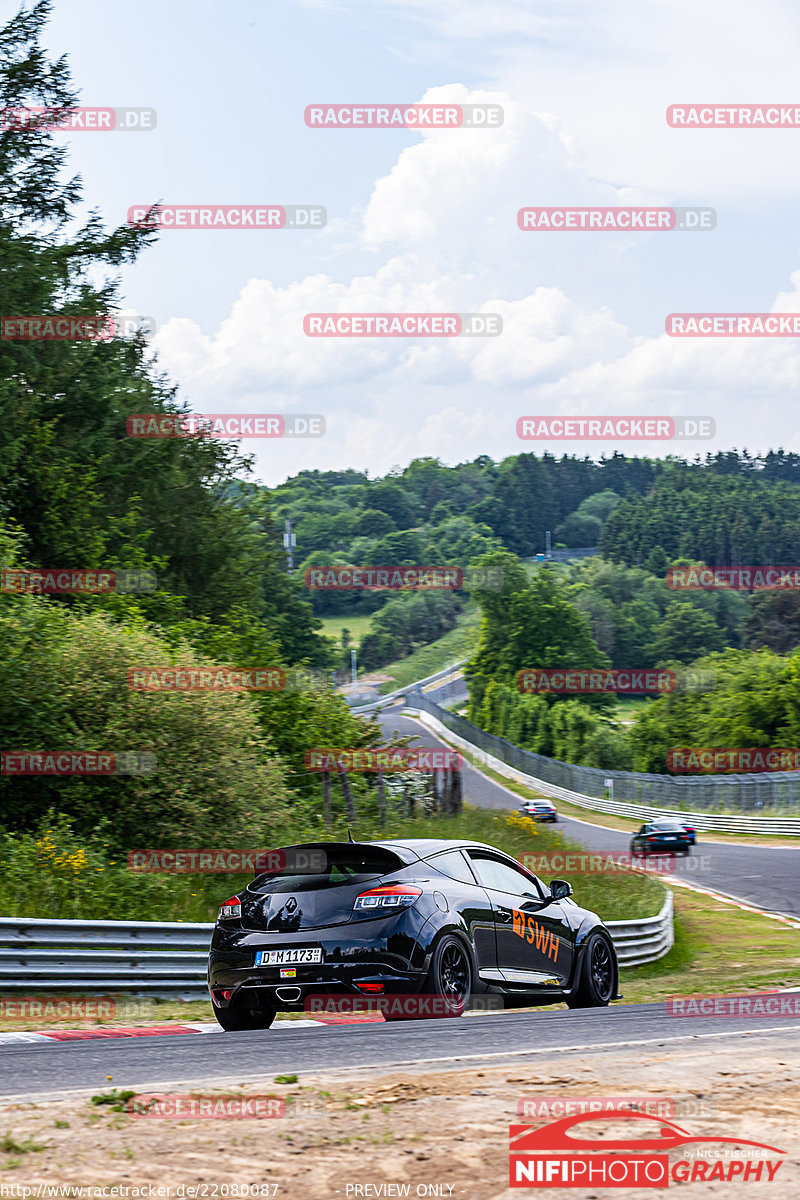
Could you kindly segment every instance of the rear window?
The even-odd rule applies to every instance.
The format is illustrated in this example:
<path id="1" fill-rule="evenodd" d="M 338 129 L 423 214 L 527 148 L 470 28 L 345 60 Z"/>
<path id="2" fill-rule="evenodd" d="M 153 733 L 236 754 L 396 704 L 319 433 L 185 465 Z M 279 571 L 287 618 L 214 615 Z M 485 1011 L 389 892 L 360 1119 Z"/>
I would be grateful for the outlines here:
<path id="1" fill-rule="evenodd" d="M 683 830 L 684 827 L 682 823 L 672 820 L 660 820 L 653 823 L 652 828 L 655 830 L 663 830 L 678 831 Z"/>
<path id="2" fill-rule="evenodd" d="M 305 892 L 340 886 L 355 885 L 395 872 L 405 865 L 398 857 L 385 849 L 355 845 L 341 847 L 322 844 L 312 848 L 309 856 L 314 868 L 299 871 L 294 864 L 286 870 L 276 870 L 262 876 L 249 885 L 250 891 L 262 894 L 289 892 Z M 324 866 L 319 867 L 320 855 L 324 860 Z"/>

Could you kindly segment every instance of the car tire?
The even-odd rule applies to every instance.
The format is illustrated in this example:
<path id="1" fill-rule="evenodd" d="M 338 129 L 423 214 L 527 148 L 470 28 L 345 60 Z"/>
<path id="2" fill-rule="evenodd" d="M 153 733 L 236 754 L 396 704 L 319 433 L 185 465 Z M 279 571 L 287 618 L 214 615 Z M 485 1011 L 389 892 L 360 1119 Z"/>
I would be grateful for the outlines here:
<path id="1" fill-rule="evenodd" d="M 214 1005 L 214 1015 L 219 1025 L 226 1031 L 242 1031 L 270 1028 L 277 1014 L 275 1009 L 261 1009 L 253 1010 L 242 1007 L 236 1007 L 218 1008 Z"/>
<path id="2" fill-rule="evenodd" d="M 447 1017 L 460 1017 L 467 1009 L 472 990 L 473 974 L 471 955 L 465 944 L 457 937 L 448 934 L 440 939 L 434 950 L 428 974 L 422 989 L 423 994 L 442 996 L 446 997 Z M 389 1016 L 385 1014 L 385 1020 L 403 1020 L 411 1018 L 405 1015 Z"/>
<path id="3" fill-rule="evenodd" d="M 576 987 L 572 994 L 564 999 L 570 1009 L 607 1006 L 617 990 L 617 978 L 618 970 L 613 949 L 604 935 L 596 931 L 591 933 L 586 943 L 581 961 L 580 974 Z"/>

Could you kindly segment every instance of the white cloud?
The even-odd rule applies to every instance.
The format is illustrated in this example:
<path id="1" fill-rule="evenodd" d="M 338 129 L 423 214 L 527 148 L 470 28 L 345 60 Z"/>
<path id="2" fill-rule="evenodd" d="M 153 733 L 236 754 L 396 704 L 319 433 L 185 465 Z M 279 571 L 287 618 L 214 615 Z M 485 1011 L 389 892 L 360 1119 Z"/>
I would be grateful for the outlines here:
<path id="1" fill-rule="evenodd" d="M 243 287 L 228 317 L 211 337 L 185 317 L 167 322 L 154 341 L 161 361 L 197 411 L 321 411 L 329 423 L 323 440 L 244 447 L 257 453 L 260 474 L 271 483 L 302 467 L 362 466 L 377 474 L 416 455 L 437 455 L 448 461 L 533 448 L 515 439 L 515 419 L 524 413 L 573 412 L 714 415 L 721 445 L 797 444 L 781 401 L 800 379 L 800 353 L 794 341 L 692 340 L 644 335 L 617 316 L 618 301 L 640 287 L 639 252 L 653 240 L 706 235 L 521 233 L 516 226 L 516 209 L 527 204 L 650 204 L 667 202 L 675 196 L 639 185 L 649 175 L 652 188 L 659 172 L 635 171 L 632 147 L 623 155 L 628 171 L 617 186 L 594 177 L 572 154 L 558 91 L 545 87 L 547 107 L 562 112 L 559 122 L 536 111 L 532 102 L 452 84 L 428 90 L 425 101 L 500 102 L 507 118 L 499 131 L 431 131 L 399 154 L 393 168 L 377 181 L 349 245 L 342 245 L 340 275 L 311 273 L 285 286 L 254 277 Z M 302 318 L 310 312 L 499 312 L 505 321 L 502 337 L 437 340 L 307 338 Z M 800 310 L 800 270 L 788 291 L 775 297 L 776 311 Z M 350 254 L 363 264 L 365 255 L 378 263 L 371 272 L 347 275 Z M 651 65 L 656 76 L 675 49 L 672 34 Z M 595 452 L 616 448 L 568 444 L 547 447 L 555 452 Z M 644 120 L 634 94 L 624 98 L 634 124 Z M 587 150 L 586 114 L 570 129 Z M 627 443 L 630 452 L 665 452 L 665 447 Z M 627 32 L 633 44 L 644 35 L 636 18 Z M 612 26 L 630 6 L 611 4 Z M 600 83 L 600 66 L 590 69 L 589 86 Z M 602 72 L 613 72 L 613 55 L 602 62 Z M 659 85 L 650 80 L 642 108 Z M 695 443 L 685 449 L 704 452 L 709 444 Z M 442 2 L 435 10 L 455 14 Z"/>

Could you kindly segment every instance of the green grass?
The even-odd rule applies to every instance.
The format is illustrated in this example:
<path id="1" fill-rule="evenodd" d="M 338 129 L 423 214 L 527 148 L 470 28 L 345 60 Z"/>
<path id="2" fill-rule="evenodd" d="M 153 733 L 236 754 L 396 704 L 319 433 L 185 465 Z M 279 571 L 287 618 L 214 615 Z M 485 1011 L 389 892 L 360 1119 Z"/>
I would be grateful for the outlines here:
<path id="1" fill-rule="evenodd" d="M 631 724 L 639 712 L 644 710 L 652 701 L 648 698 L 644 697 L 619 697 L 612 714 L 612 718 L 615 722 L 627 726 Z"/>
<path id="2" fill-rule="evenodd" d="M 31 1151 L 38 1152 L 47 1149 L 47 1145 L 35 1142 L 31 1137 L 22 1142 L 18 1142 L 11 1134 L 5 1133 L 0 1138 L 0 1151 L 7 1153 L 26 1153 Z"/>
<path id="3" fill-rule="evenodd" d="M 480 611 L 476 605 L 468 605 L 459 616 L 455 627 L 438 640 L 420 648 L 404 659 L 380 668 L 381 673 L 393 676 L 393 681 L 381 686 L 380 693 L 389 693 L 442 670 L 451 663 L 470 655 L 477 644 L 480 621 Z"/>
<path id="4" fill-rule="evenodd" d="M 320 618 L 323 626 L 321 633 L 328 637 L 332 637 L 336 640 L 337 646 L 341 647 L 341 631 L 346 628 L 350 631 L 351 645 L 358 647 L 364 637 L 370 630 L 372 614 L 361 614 L 352 616 L 336 616 Z"/>
<path id="5" fill-rule="evenodd" d="M 624 1003 L 654 1002 L 678 994 L 730 994 L 774 989 L 800 985 L 800 930 L 702 894 L 679 888 L 674 888 L 676 944 L 668 955 L 653 963 L 620 972 Z M 724 1031 L 726 1022 L 720 1019 L 719 1030 Z"/>

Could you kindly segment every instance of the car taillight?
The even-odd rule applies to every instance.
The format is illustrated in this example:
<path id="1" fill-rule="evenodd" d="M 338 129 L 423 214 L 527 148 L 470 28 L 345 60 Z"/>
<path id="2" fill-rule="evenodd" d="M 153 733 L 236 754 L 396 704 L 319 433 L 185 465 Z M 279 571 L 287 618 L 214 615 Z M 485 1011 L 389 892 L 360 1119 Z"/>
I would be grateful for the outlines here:
<path id="1" fill-rule="evenodd" d="M 218 921 L 227 920 L 237 920 L 241 918 L 241 903 L 237 895 L 226 900 L 220 907 L 217 919 Z"/>
<path id="2" fill-rule="evenodd" d="M 396 884 L 398 885 L 386 885 L 373 888 L 358 895 L 354 906 L 356 910 L 372 910 L 378 912 L 408 907 L 414 903 L 422 893 L 421 889 L 413 886 Z"/>

